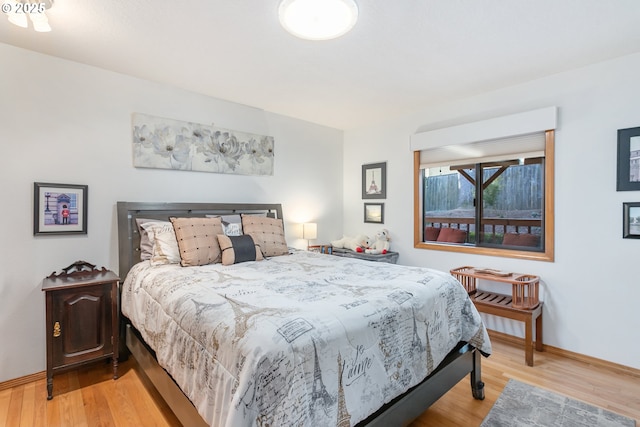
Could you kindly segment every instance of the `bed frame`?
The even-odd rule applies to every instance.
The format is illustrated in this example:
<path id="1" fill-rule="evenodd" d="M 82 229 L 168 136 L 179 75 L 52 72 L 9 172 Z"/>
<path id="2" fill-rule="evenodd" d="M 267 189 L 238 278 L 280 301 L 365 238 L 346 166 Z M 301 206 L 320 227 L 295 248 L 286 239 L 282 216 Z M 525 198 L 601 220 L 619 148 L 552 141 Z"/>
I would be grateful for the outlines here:
<path id="1" fill-rule="evenodd" d="M 484 384 L 481 380 L 481 356 L 479 351 L 467 343 L 460 343 L 445 359 L 434 372 L 422 382 L 386 405 L 358 425 L 372 427 L 395 426 L 407 425 L 416 418 L 469 373 L 473 398 L 480 400 L 484 399 Z M 224 215 L 244 213 L 265 213 L 270 217 L 283 218 L 281 204 L 181 203 L 117 202 L 119 254 L 119 275 L 123 282 L 131 266 L 140 261 L 140 238 L 135 218 L 159 219 L 166 220 L 170 217 L 201 217 L 207 215 Z M 207 426 L 195 408 L 166 371 L 157 362 L 153 351 L 144 342 L 126 317 L 121 314 L 121 347 L 120 354 L 132 354 L 143 371 L 184 426 Z"/>

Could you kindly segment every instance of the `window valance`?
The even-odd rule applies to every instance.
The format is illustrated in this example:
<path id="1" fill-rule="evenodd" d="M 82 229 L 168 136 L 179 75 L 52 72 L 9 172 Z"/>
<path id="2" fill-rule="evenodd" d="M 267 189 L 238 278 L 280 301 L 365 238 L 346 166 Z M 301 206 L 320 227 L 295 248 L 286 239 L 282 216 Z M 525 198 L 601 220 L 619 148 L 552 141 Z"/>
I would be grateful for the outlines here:
<path id="1" fill-rule="evenodd" d="M 411 151 L 420 151 L 420 163 L 422 168 L 456 164 L 475 163 L 544 156 L 545 140 L 545 131 L 556 129 L 557 107 L 548 107 L 540 109 L 471 123 L 414 134 L 411 138 Z"/>

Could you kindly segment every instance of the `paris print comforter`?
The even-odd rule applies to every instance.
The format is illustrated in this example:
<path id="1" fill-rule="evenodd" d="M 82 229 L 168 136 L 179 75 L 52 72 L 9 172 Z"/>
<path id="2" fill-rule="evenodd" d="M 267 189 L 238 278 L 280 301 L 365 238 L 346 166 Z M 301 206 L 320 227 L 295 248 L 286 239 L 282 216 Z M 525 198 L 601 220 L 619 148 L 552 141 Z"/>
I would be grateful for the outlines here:
<path id="1" fill-rule="evenodd" d="M 167 370 L 208 423 L 213 426 L 315 426 L 354 425 L 425 378 L 460 341 L 466 341 L 488 355 L 492 351 L 489 339 L 478 313 L 461 285 L 447 273 L 429 269 L 371 262 L 298 251 L 290 255 L 228 266 L 216 264 L 199 267 L 182 267 L 178 265 L 151 266 L 147 260 L 132 267 L 123 285 L 122 311 L 156 352 L 159 364 Z"/>

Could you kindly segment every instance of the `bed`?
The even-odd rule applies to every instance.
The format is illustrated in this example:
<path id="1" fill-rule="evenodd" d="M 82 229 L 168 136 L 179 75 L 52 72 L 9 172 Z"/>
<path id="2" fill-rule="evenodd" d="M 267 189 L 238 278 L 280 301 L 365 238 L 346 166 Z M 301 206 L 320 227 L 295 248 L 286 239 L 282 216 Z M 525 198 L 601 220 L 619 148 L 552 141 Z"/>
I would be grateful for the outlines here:
<path id="1" fill-rule="evenodd" d="M 235 216 L 282 219 L 282 206 L 275 204 L 140 203 L 118 202 L 119 275 L 124 280 L 121 286 L 122 332 L 128 349 L 184 426 L 316 425 L 373 426 L 406 425 L 469 373 L 473 398 L 484 399 L 480 354 L 488 356 L 492 349 L 484 325 L 462 286 L 446 272 L 297 251 L 256 261 L 202 264 L 185 267 L 178 263 L 157 263 L 141 259 L 140 223 L 159 220 L 224 217 Z M 236 261 L 242 261 L 242 250 L 236 246 Z"/>

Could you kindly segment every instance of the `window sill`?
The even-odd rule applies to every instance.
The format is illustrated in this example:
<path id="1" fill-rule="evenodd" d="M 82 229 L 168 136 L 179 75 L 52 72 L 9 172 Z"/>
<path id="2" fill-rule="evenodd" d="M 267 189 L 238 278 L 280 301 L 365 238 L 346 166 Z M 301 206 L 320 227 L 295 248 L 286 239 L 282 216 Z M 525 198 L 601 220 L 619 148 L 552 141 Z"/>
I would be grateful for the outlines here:
<path id="1" fill-rule="evenodd" d="M 426 242 L 418 242 L 413 246 L 418 249 L 438 250 L 443 251 L 463 253 L 501 257 L 515 258 L 529 260 L 553 262 L 554 260 L 554 255 L 552 250 L 548 250 L 544 252 L 521 251 L 508 249 L 489 248 L 485 247 L 469 246 L 450 244 Z"/>

